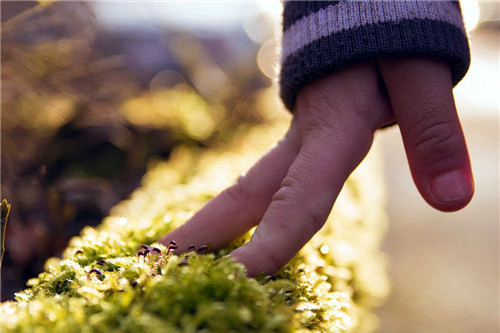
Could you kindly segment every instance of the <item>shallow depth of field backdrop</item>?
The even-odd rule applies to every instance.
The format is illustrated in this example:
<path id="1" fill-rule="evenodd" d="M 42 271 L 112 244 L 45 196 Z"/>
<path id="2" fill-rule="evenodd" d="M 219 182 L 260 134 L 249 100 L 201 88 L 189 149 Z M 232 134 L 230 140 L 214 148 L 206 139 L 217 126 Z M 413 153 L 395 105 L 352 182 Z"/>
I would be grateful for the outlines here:
<path id="1" fill-rule="evenodd" d="M 181 143 L 203 148 L 224 140 L 225 130 L 259 124 L 269 118 L 268 112 L 285 113 L 277 101 L 275 110 L 259 107 L 278 97 L 272 81 L 276 73 L 276 47 L 280 8 L 279 2 L 210 3 L 100 2 L 63 2 L 47 6 L 25 1 L 1 3 L 2 37 L 2 166 L 1 194 L 14 203 L 8 228 L 7 248 L 2 271 L 1 301 L 12 299 L 15 292 L 24 288 L 27 280 L 41 272 L 46 258 L 60 254 L 69 238 L 77 234 L 84 225 L 98 225 L 110 208 L 136 188 L 149 163 L 168 158 L 171 148 Z M 468 207 L 457 213 L 440 213 L 427 206 L 413 187 L 397 127 L 377 134 L 376 144 L 381 146 L 384 156 L 389 199 L 387 209 L 391 222 L 384 248 L 391 261 L 392 294 L 380 312 L 383 332 L 495 332 L 498 324 L 498 196 L 499 22 L 498 4 L 490 2 L 464 3 L 471 38 L 472 62 L 469 74 L 455 89 L 456 100 L 468 141 L 476 179 L 476 196 Z M 165 93 L 170 94 L 167 103 L 183 99 L 174 118 L 161 113 L 161 105 L 151 108 L 151 101 Z"/>

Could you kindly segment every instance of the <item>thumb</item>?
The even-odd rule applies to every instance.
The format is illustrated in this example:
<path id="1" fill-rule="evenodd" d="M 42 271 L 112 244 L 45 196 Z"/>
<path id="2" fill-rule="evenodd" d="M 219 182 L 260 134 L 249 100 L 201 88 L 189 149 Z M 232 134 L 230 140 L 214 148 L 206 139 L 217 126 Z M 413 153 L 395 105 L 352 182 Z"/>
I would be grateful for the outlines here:
<path id="1" fill-rule="evenodd" d="M 452 91 L 452 83 L 449 67 L 442 61 L 426 58 L 405 58 L 401 59 L 384 59 L 380 61 L 380 69 L 387 88 L 394 114 L 401 131 L 413 179 L 423 198 L 432 206 L 443 211 L 453 211 L 463 208 L 471 200 L 474 190 L 474 186 L 469 157 L 464 136 L 454 102 Z"/>

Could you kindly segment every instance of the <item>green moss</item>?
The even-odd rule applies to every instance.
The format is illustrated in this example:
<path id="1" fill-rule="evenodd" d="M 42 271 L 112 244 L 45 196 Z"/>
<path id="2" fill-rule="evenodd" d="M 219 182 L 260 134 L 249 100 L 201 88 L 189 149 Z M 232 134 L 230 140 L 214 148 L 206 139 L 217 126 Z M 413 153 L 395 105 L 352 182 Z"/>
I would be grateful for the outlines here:
<path id="1" fill-rule="evenodd" d="M 164 246 L 155 243 L 162 235 L 183 223 L 188 217 L 259 157 L 265 144 L 243 141 L 218 149 L 202 152 L 179 148 L 169 161 L 156 164 L 143 179 L 143 184 L 129 199 L 117 205 L 98 228 L 85 228 L 79 237 L 73 239 L 61 259 L 53 258 L 46 262 L 46 271 L 28 282 L 29 288 L 17 294 L 17 301 L 2 303 L 2 332 L 208 332 L 372 332 L 376 326 L 376 319 L 370 310 L 382 301 L 388 290 L 383 256 L 377 249 L 386 224 L 383 209 L 383 193 L 374 161 L 356 171 L 346 185 L 326 225 L 291 262 L 273 277 L 248 278 L 243 267 L 227 256 L 230 250 L 243 242 L 245 237 L 222 250 L 204 255 L 192 254 L 187 258 L 169 254 Z M 257 137 L 264 142 L 273 142 L 279 130 L 263 126 L 247 133 L 246 138 Z M 150 244 L 163 250 L 161 255 L 136 256 L 141 244 Z M 186 259 L 188 265 L 180 265 Z"/>

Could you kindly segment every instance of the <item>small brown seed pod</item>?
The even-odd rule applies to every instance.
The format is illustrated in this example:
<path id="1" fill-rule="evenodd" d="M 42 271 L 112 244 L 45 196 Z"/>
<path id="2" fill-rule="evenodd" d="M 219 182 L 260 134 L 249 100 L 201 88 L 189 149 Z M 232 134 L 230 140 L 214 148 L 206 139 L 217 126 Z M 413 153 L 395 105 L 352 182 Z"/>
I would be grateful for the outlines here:
<path id="1" fill-rule="evenodd" d="M 170 253 L 175 251 L 176 248 L 177 250 L 177 245 L 175 241 L 171 241 L 168 247 L 167 255 L 170 254 Z"/>
<path id="2" fill-rule="evenodd" d="M 99 259 L 97 262 L 98 265 L 103 266 L 108 264 L 107 261 L 106 261 L 103 259 Z"/>
<path id="3" fill-rule="evenodd" d="M 207 250 L 208 250 L 208 246 L 206 245 L 202 245 L 199 249 L 198 247 L 197 253 L 200 254 Z"/>
<path id="4" fill-rule="evenodd" d="M 87 275 L 87 280 L 90 280 L 92 275 L 93 274 L 97 275 L 98 279 L 101 280 L 101 279 L 103 275 L 103 274 L 100 270 L 96 269 L 92 269 Z"/>

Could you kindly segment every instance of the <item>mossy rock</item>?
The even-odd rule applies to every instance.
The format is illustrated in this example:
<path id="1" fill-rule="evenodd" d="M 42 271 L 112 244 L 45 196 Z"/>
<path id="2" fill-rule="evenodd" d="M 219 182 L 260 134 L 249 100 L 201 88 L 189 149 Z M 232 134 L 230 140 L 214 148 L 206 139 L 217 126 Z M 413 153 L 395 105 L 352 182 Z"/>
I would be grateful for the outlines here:
<path id="1" fill-rule="evenodd" d="M 245 132 L 244 140 L 235 139 L 231 145 L 204 151 L 186 148 L 178 148 L 169 161 L 156 163 L 145 176 L 142 184 L 129 199 L 119 203 L 99 227 L 83 229 L 81 236 L 72 239 L 62 258 L 50 258 L 46 264 L 46 271 L 28 282 L 29 288 L 17 294 L 15 302 L 6 302 L 1 305 L 1 332 L 218 332 L 373 332 L 377 326 L 377 321 L 371 310 L 382 301 L 388 291 L 384 256 L 379 250 L 380 240 L 387 224 L 383 206 L 384 196 L 378 159 L 374 156 L 364 163 L 348 180 L 325 226 L 289 264 L 272 277 L 247 278 L 244 267 L 227 256 L 230 250 L 245 241 L 248 235 L 222 250 L 204 254 L 174 255 L 156 241 L 167 232 L 178 226 L 252 164 L 283 129 L 280 124 L 264 125 Z M 162 251 L 138 256 L 141 244 L 147 244 Z"/>

